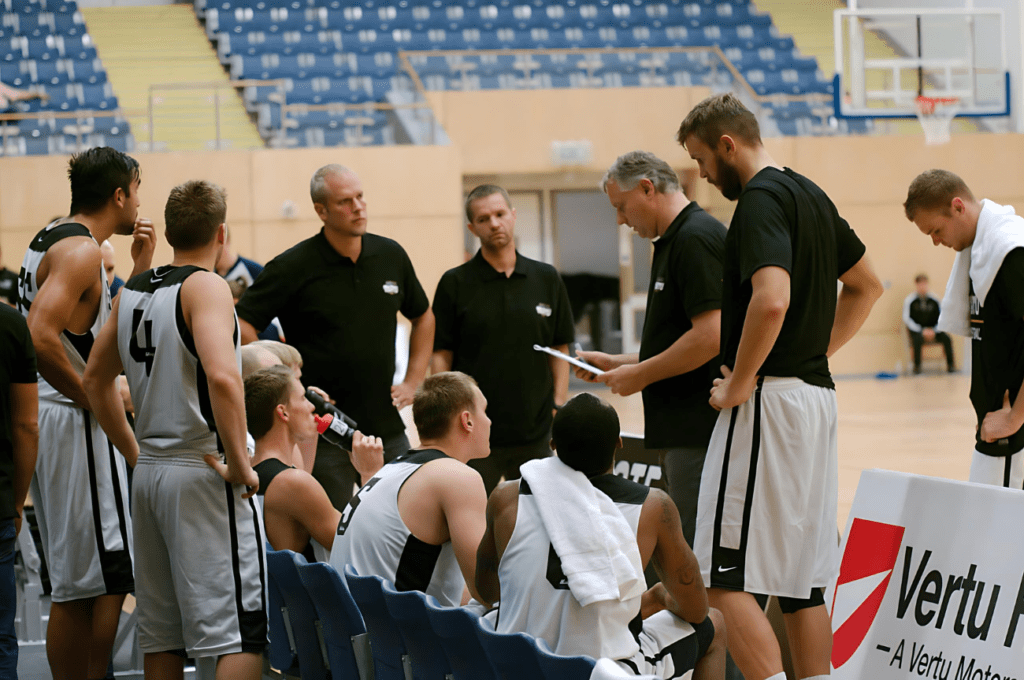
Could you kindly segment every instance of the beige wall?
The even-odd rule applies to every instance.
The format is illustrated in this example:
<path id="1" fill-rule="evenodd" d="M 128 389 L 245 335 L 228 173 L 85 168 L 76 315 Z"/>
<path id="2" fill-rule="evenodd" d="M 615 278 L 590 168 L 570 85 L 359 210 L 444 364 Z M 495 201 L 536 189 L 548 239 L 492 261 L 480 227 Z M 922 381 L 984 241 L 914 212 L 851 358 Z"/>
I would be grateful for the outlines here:
<path id="1" fill-rule="evenodd" d="M 442 272 L 462 261 L 461 170 L 458 157 L 453 147 L 392 147 L 380 149 L 326 149 L 137 154 L 142 171 L 140 216 L 152 219 L 162 237 L 153 263 L 169 262 L 170 249 L 162 239 L 164 202 L 171 187 L 192 178 L 208 179 L 224 186 L 228 193 L 228 218 L 234 249 L 263 263 L 321 228 L 309 198 L 309 178 L 318 167 L 331 162 L 343 163 L 360 173 L 368 203 L 371 231 L 396 239 L 409 253 L 423 286 L 431 297 Z M 0 241 L 6 266 L 16 269 L 31 238 L 53 216 L 65 214 L 71 200 L 66 174 L 66 157 L 0 158 Z M 114 237 L 118 272 L 123 277 L 131 271 L 130 238 Z M 295 204 L 295 218 L 283 217 L 282 206 L 289 200 Z"/>
<path id="2" fill-rule="evenodd" d="M 401 147 L 366 149 L 270 150 L 246 152 L 140 154 L 143 176 L 141 213 L 161 225 L 162 206 L 170 187 L 186 179 L 201 176 L 223 184 L 229 192 L 229 218 L 236 250 L 264 262 L 320 227 L 308 197 L 308 179 L 317 166 L 339 161 L 357 170 L 363 179 L 371 216 L 371 230 L 397 239 L 408 250 L 429 296 L 444 270 L 461 262 L 463 218 L 460 213 L 463 179 L 493 178 L 521 189 L 553 190 L 592 187 L 618 154 L 639 147 L 659 154 L 683 173 L 695 173 L 695 165 L 673 139 L 680 119 L 707 91 L 699 88 L 632 89 L 623 90 L 433 93 L 430 98 L 453 143 L 452 147 Z M 960 173 L 979 196 L 1024 207 L 1024 135 L 959 135 L 947 146 L 925 147 L 922 137 L 787 138 L 765 141 L 776 160 L 806 175 L 822 186 L 867 244 L 870 257 L 889 288 L 859 335 L 832 361 L 835 373 L 860 373 L 891 370 L 904 355 L 899 322 L 902 300 L 912 290 L 914 274 L 928 272 L 941 296 L 954 253 L 934 246 L 903 218 L 901 206 L 908 184 L 921 170 L 940 166 Z M 30 238 L 50 217 L 66 211 L 69 200 L 64 157 L 0 159 L 0 239 L 7 267 L 17 267 Z M 555 168 L 550 161 L 551 140 L 590 139 L 593 144 L 593 162 L 578 168 Z M 728 221 L 733 206 L 698 178 L 692 196 L 722 220 Z M 119 272 L 131 271 L 127 239 L 118 243 Z M 293 201 L 297 212 L 292 220 L 281 216 L 284 201 Z M 164 244 L 156 257 L 164 262 L 169 254 Z"/>

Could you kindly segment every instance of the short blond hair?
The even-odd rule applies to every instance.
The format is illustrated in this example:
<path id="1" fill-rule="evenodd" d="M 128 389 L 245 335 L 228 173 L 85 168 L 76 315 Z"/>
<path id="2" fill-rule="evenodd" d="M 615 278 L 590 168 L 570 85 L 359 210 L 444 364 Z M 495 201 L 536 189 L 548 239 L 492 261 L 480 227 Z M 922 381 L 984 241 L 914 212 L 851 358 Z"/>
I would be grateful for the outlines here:
<path id="1" fill-rule="evenodd" d="M 252 344 L 265 349 L 274 355 L 284 364 L 292 368 L 302 368 L 303 362 L 300 352 L 295 347 L 278 341 L 270 340 L 258 340 L 250 344 Z"/>

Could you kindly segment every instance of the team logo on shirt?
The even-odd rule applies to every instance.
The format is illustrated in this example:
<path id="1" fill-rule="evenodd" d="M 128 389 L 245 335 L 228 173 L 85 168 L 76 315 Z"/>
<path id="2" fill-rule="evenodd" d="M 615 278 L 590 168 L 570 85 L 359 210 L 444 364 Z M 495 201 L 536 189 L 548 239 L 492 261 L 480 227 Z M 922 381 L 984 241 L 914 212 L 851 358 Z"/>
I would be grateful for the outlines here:
<path id="1" fill-rule="evenodd" d="M 662 278 L 658 278 L 655 282 L 654 286 L 654 290 L 656 291 L 660 291 L 664 289 L 664 279 Z"/>
<path id="2" fill-rule="evenodd" d="M 905 531 L 905 527 L 855 518 L 852 523 L 835 588 L 831 610 L 834 630 L 832 656 L 832 666 L 837 669 L 850 659 L 864 640 L 878 613 L 893 573 Z"/>
<path id="3" fill-rule="evenodd" d="M 549 304 L 543 303 L 539 303 L 535 308 L 538 315 L 545 317 L 550 317 L 552 314 L 552 309 Z"/>
<path id="4" fill-rule="evenodd" d="M 399 287 L 397 283 L 393 281 L 386 281 L 383 285 L 383 291 L 387 294 L 391 295 L 395 295 L 399 293 Z"/>

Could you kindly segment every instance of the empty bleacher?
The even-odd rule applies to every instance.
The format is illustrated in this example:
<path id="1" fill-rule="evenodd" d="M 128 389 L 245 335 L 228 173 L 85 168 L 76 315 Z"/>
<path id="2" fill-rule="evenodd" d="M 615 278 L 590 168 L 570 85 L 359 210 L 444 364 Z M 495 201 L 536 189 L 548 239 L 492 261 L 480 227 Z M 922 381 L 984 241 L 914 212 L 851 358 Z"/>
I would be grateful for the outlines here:
<path id="1" fill-rule="evenodd" d="M 409 101 L 416 96 L 415 77 L 425 90 L 454 90 L 597 87 L 708 86 L 726 89 L 735 78 L 730 64 L 750 86 L 751 100 L 775 121 L 780 134 L 820 133 L 830 105 L 832 82 L 819 70 L 817 59 L 800 54 L 791 37 L 780 34 L 770 17 L 745 0 L 583 1 L 514 0 L 502 2 L 468 0 L 455 4 L 432 0 L 404 3 L 376 0 L 196 0 L 196 12 L 233 79 L 282 80 L 282 85 L 246 89 L 246 108 L 257 114 L 262 134 L 291 147 L 317 143 L 324 135 L 342 139 L 349 111 L 318 117 L 281 115 L 282 106 L 300 104 L 319 108 L 337 104 L 366 106 L 359 117 L 376 143 L 386 143 L 400 134 L 394 115 L 374 115 L 377 102 Z M 817 95 L 817 106 L 808 106 L 805 95 Z M 359 140 L 367 136 L 363 132 L 348 138 Z M 409 53 L 404 64 L 398 53 Z"/>
<path id="2" fill-rule="evenodd" d="M 127 151 L 135 145 L 128 124 L 120 114 L 118 102 L 74 0 L 0 0 L 0 82 L 13 87 L 44 94 L 46 98 L 15 102 L 6 110 L 8 115 L 40 112 L 50 114 L 46 117 L 0 121 L 0 155 L 27 155 L 53 153 L 69 153 L 93 146 L 107 145 Z"/>

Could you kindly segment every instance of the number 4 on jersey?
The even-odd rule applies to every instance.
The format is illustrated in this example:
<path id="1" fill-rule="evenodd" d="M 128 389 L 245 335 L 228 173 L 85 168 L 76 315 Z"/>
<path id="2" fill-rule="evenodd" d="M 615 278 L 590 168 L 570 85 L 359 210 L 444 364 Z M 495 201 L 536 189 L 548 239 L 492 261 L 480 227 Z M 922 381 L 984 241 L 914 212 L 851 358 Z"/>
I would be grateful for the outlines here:
<path id="1" fill-rule="evenodd" d="M 143 324 L 143 310 L 138 309 L 133 310 L 132 331 L 129 347 L 130 355 L 134 361 L 146 364 L 146 376 L 150 375 L 156 348 L 152 342 L 152 320 L 146 320 Z M 144 345 L 139 345 L 139 339 L 140 330 L 145 333 Z"/>

